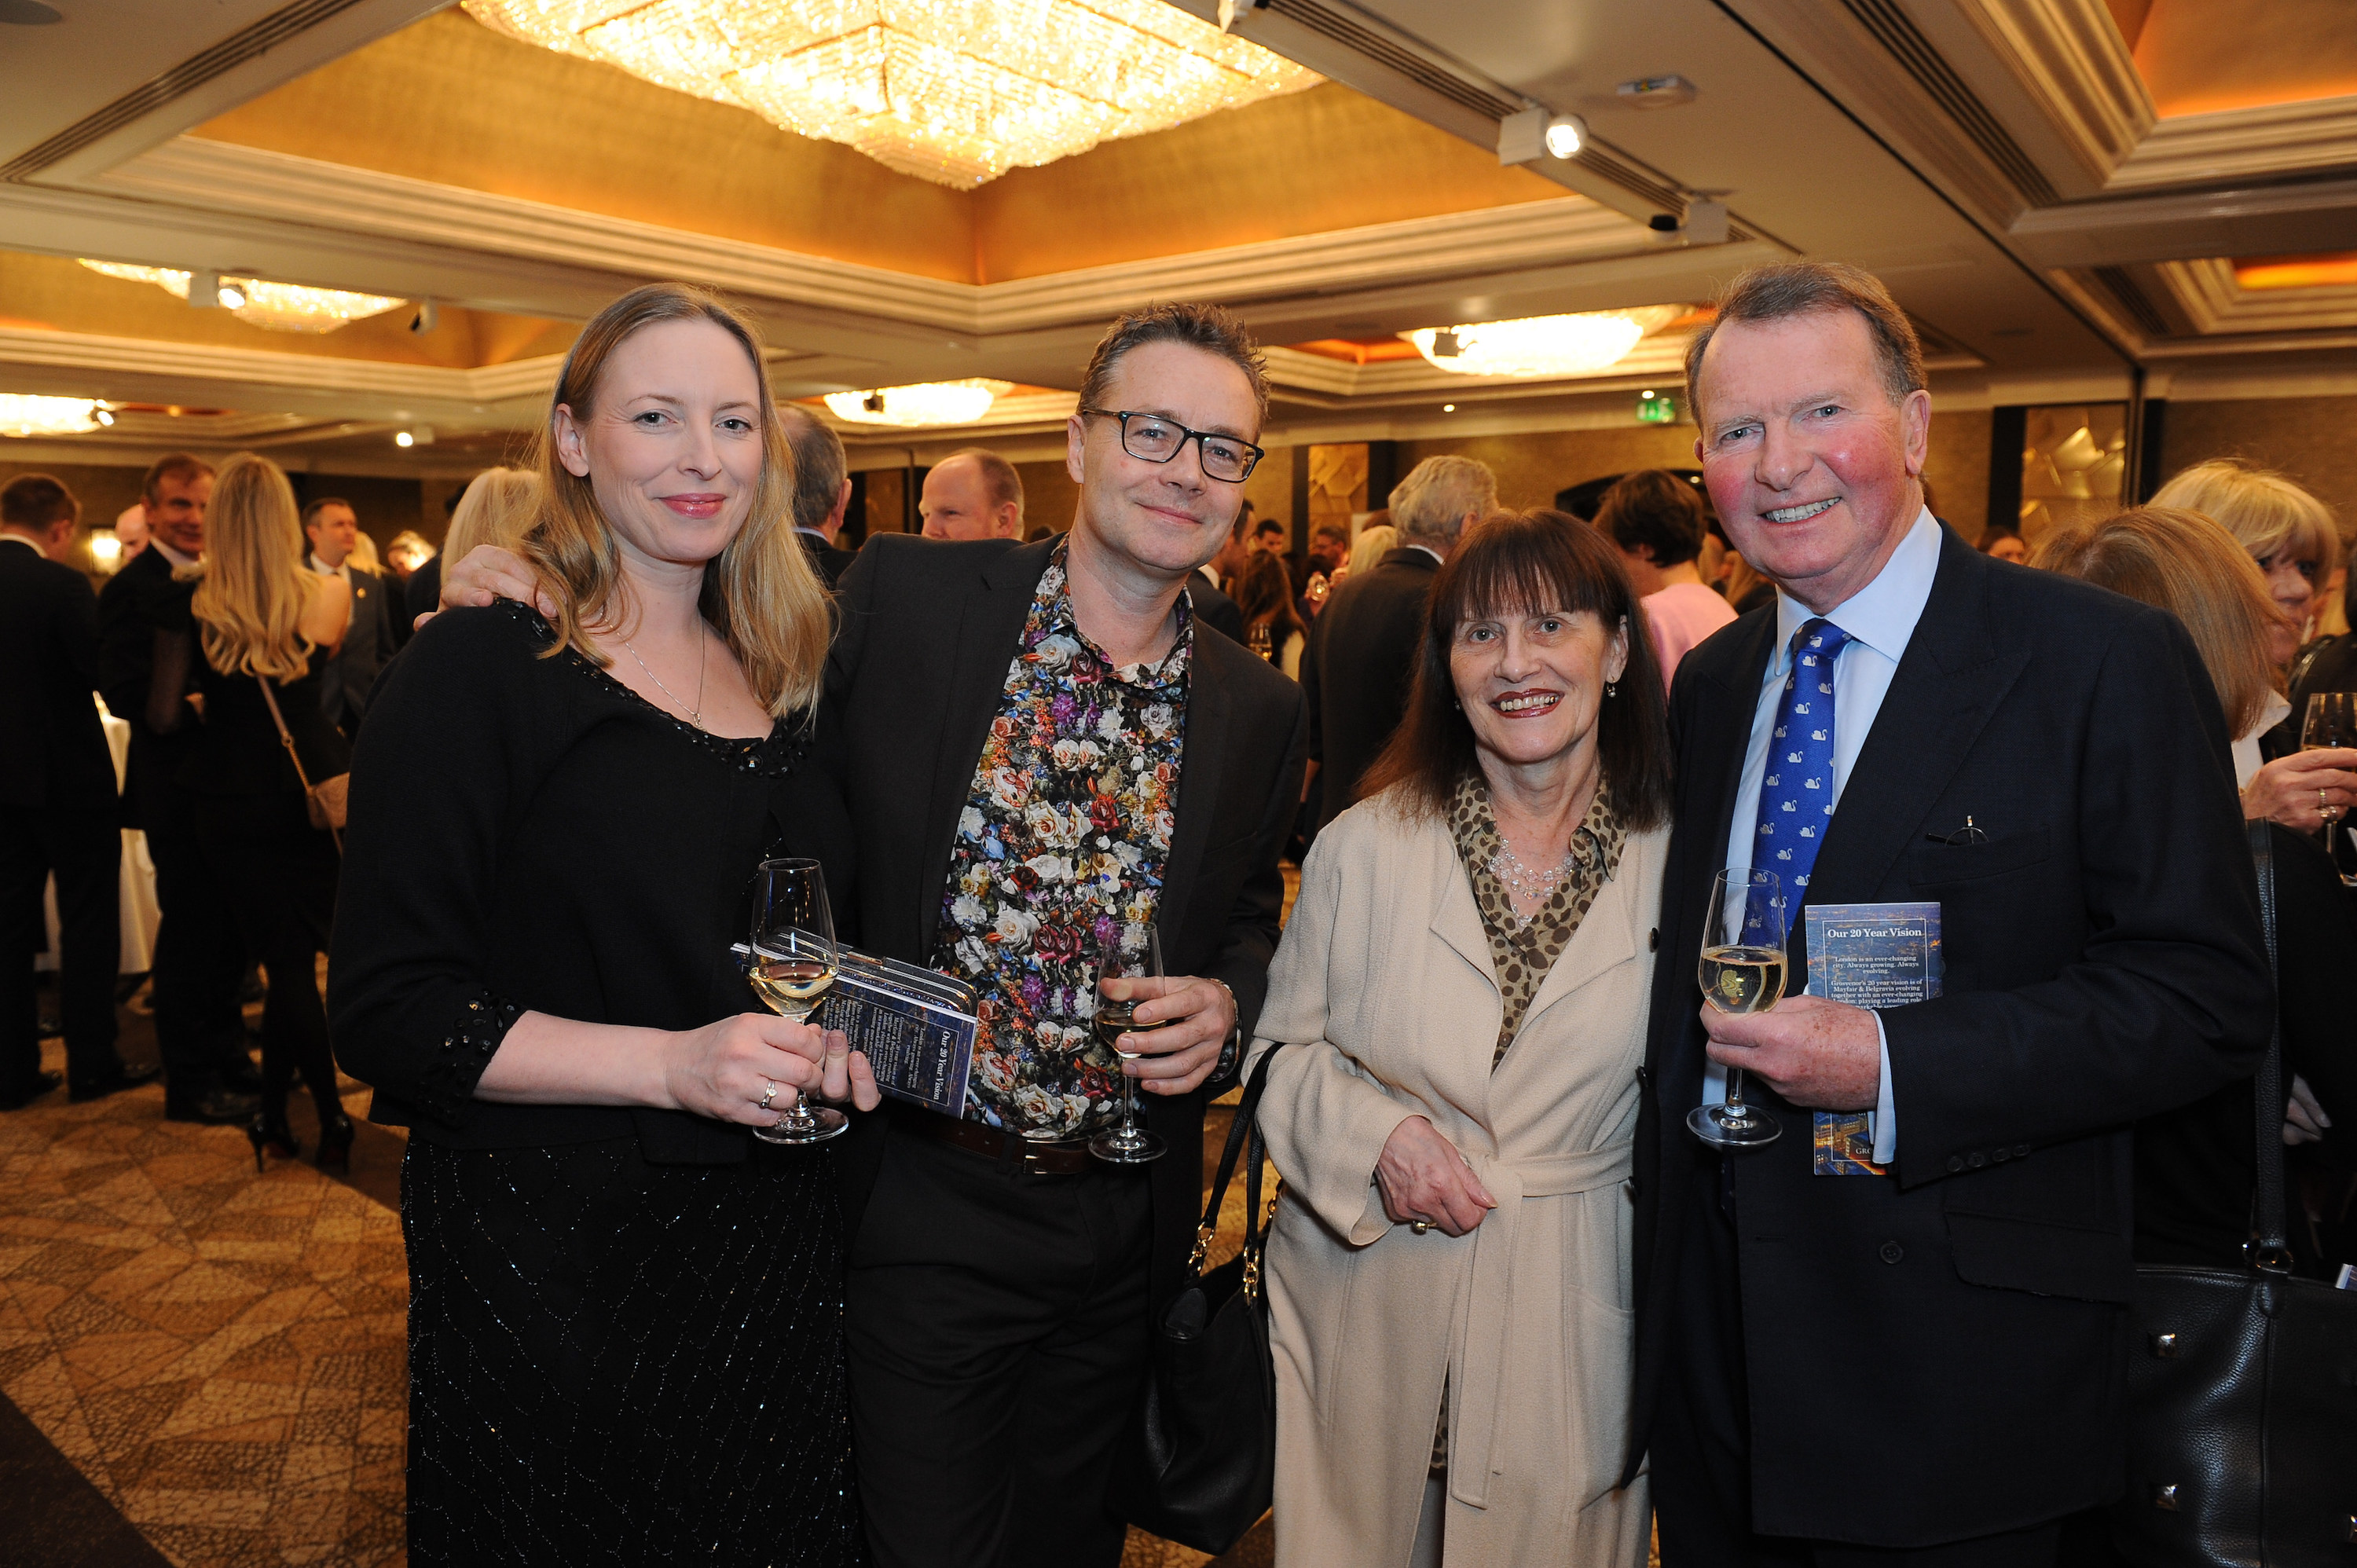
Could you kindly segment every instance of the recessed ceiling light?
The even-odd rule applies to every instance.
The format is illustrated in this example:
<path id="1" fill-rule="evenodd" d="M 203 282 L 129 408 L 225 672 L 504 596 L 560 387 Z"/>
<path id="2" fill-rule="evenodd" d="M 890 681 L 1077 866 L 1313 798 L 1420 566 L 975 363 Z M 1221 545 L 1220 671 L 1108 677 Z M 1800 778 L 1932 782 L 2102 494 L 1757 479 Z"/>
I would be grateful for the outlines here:
<path id="1" fill-rule="evenodd" d="M 414 444 L 414 438 L 412 433 L 406 430 L 396 432 L 393 438 L 396 446 L 404 448 L 412 447 Z"/>
<path id="2" fill-rule="evenodd" d="M 1445 413 L 1451 413 L 1455 412 L 1456 406 L 1453 403 L 1444 404 L 1442 411 Z"/>

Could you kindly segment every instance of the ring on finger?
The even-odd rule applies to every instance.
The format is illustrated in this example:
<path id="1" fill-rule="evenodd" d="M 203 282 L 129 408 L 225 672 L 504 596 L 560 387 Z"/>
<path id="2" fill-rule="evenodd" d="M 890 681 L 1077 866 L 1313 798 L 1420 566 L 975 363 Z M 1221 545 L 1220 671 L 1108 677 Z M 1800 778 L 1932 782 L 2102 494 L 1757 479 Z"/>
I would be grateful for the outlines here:
<path id="1" fill-rule="evenodd" d="M 780 1087 L 778 1081 L 765 1079 L 765 1090 L 757 1104 L 757 1109 L 763 1112 L 769 1111 Z"/>
<path id="2" fill-rule="evenodd" d="M 1421 1218 L 1411 1221 L 1410 1228 L 1413 1233 L 1418 1235 L 1423 1235 L 1427 1233 L 1431 1228 L 1431 1222 Z"/>

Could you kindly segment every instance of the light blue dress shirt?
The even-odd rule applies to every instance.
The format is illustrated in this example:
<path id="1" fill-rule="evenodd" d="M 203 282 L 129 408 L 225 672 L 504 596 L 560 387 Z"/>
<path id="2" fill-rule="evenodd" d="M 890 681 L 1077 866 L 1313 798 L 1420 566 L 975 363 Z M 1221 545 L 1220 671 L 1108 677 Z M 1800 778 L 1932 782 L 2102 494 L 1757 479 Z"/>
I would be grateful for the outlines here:
<path id="1" fill-rule="evenodd" d="M 1824 617 L 1852 638 L 1836 662 L 1833 797 L 1837 817 L 1841 795 L 1928 600 L 1938 565 L 1942 539 L 1941 527 L 1926 509 L 1921 512 L 1877 578 Z M 1777 598 L 1776 644 L 1760 686 L 1723 865 L 1749 870 L 1767 755 L 1779 696 L 1789 671 L 1793 633 L 1817 614 L 1780 589 Z M 1884 1165 L 1895 1157 L 1897 1129 L 1887 1036 L 1877 1014 L 1880 1057 L 1877 1109 L 1872 1119 L 1874 1160 Z M 1718 1104 L 1725 1100 L 1726 1069 L 1714 1062 L 1706 1062 L 1703 1104 Z"/>

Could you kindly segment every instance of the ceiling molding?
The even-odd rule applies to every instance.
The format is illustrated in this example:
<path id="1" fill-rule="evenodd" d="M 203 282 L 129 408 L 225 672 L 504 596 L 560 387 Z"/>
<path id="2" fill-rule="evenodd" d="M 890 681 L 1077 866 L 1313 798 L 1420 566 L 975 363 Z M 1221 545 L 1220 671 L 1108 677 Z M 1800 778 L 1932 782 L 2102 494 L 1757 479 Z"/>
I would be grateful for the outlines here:
<path id="1" fill-rule="evenodd" d="M 230 394 L 221 401 L 321 394 L 402 401 L 496 417 L 514 411 L 500 404 L 537 403 L 548 396 L 562 363 L 562 356 L 544 356 L 479 369 L 451 369 L 0 326 L 0 375 L 25 368 L 67 372 L 92 396 L 109 396 L 112 385 L 135 381 L 220 388 Z"/>
<path id="2" fill-rule="evenodd" d="M 2121 192 L 2251 178 L 2286 178 L 2357 165 L 2357 98 L 2338 98 L 2164 119 L 2111 173 L 2104 189 Z"/>
<path id="3" fill-rule="evenodd" d="M 2027 211 L 2014 224 L 2010 233 L 2037 266 L 2058 267 L 2161 261 L 2193 256 L 2266 254 L 2357 248 L 2357 179 L 2330 179 L 2197 191 L 2171 191 L 2068 204 Z"/>
<path id="4" fill-rule="evenodd" d="M 2026 87 L 2054 131 L 2083 166 L 2084 177 L 2100 185 L 2150 136 L 2160 119 L 2126 43 L 2103 0 L 1953 0 L 2014 80 Z"/>
<path id="5" fill-rule="evenodd" d="M 688 276 L 768 299 L 977 336 L 1095 322 L 1156 299 L 1189 295 L 1233 304 L 1435 278 L 1461 279 L 1655 252 L 1647 231 L 1622 214 L 1577 197 L 1386 223 L 979 285 L 935 280 L 402 177 L 184 136 L 89 181 L 91 188 L 124 197 L 539 262 L 591 267 L 630 277 Z"/>
<path id="6" fill-rule="evenodd" d="M 2357 328 L 2357 285 L 2319 286 L 2286 289 L 2244 290 L 2229 260 L 2213 258 L 2187 262 L 2165 262 L 2151 269 L 2185 314 L 2194 332 L 2205 336 L 2222 333 Z"/>

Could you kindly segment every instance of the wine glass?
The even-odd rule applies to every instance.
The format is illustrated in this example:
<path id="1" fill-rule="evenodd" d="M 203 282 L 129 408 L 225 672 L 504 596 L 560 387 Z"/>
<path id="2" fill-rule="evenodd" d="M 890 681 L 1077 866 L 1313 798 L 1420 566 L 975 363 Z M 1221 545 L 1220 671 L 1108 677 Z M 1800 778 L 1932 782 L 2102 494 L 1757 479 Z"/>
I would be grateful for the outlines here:
<path id="1" fill-rule="evenodd" d="M 1118 936 L 1100 957 L 1092 1029 L 1098 1042 L 1124 1061 L 1133 1060 L 1142 1053 L 1121 1050 L 1118 1042 L 1125 1035 L 1142 1034 L 1168 1026 L 1173 1020 L 1139 1024 L 1133 1019 L 1136 1000 L 1114 1000 L 1105 995 L 1103 983 L 1108 980 L 1164 977 L 1165 972 L 1157 929 L 1147 926 L 1143 953 L 1124 954 Z M 1119 1125 L 1097 1135 L 1090 1142 L 1091 1152 L 1101 1160 L 1118 1165 L 1144 1164 L 1163 1156 L 1167 1146 L 1160 1137 L 1137 1126 L 1135 1119 L 1135 1080 L 1125 1072 L 1122 1115 Z"/>
<path id="2" fill-rule="evenodd" d="M 2357 692 L 2313 693 L 2308 700 L 2301 737 L 2302 751 L 2357 747 Z M 2327 830 L 2345 813 L 2345 807 L 2324 804 L 2319 795 L 2319 812 Z"/>
<path id="3" fill-rule="evenodd" d="M 756 992 L 774 1013 L 796 1022 L 806 1021 L 834 983 L 840 962 L 822 865 L 812 858 L 780 858 L 762 862 L 757 872 L 750 937 L 752 953 L 749 978 Z M 812 1108 L 808 1094 L 800 1093 L 774 1127 L 754 1127 L 754 1136 L 769 1143 L 791 1145 L 820 1143 L 845 1132 L 849 1122 L 842 1112 L 827 1107 Z"/>
<path id="4" fill-rule="evenodd" d="M 1706 915 L 1698 969 L 1699 984 L 1707 1003 L 1724 1013 L 1740 1015 L 1772 1009 L 1784 992 L 1787 963 L 1787 920 L 1781 880 L 1772 872 L 1730 868 L 1716 874 Z M 1693 1108 L 1685 1121 L 1690 1131 L 1706 1144 L 1723 1148 L 1750 1148 L 1775 1141 L 1781 1130 L 1773 1118 L 1745 1103 L 1745 1070 L 1731 1066 L 1727 1071 L 1725 1103 Z"/>

